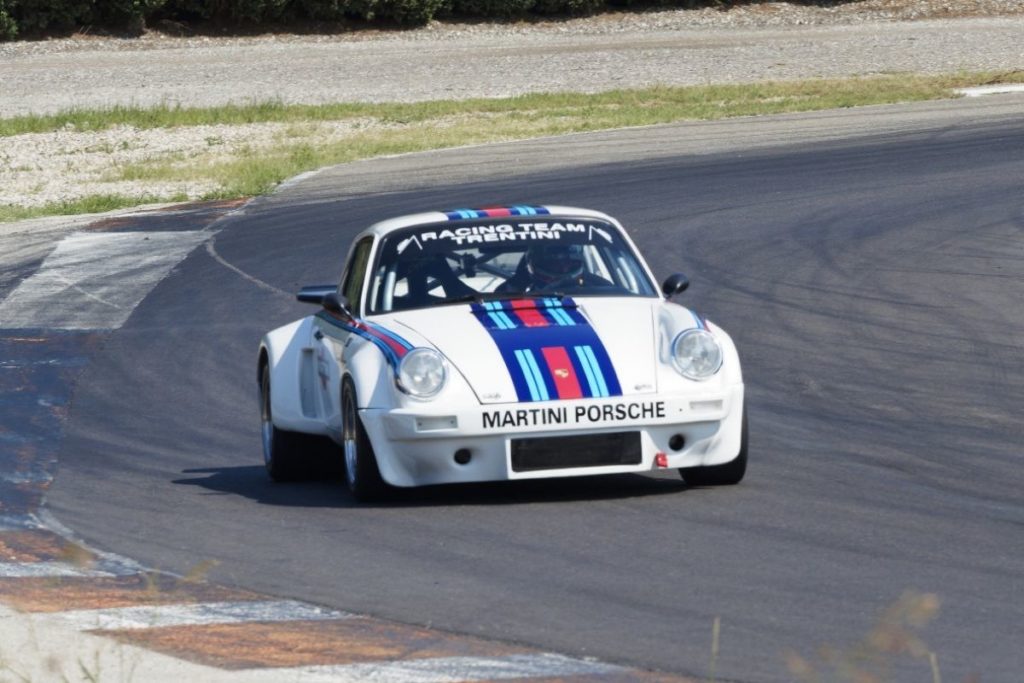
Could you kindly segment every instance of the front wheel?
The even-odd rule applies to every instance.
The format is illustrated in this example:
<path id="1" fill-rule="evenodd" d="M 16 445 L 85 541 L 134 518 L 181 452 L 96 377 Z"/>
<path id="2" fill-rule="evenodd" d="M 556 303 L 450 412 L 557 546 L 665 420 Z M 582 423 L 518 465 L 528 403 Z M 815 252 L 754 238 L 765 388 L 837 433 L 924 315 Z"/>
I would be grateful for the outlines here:
<path id="1" fill-rule="evenodd" d="M 681 476 L 689 486 L 713 486 L 734 485 L 740 483 L 744 477 L 747 464 L 748 440 L 748 430 L 746 406 L 744 402 L 741 432 L 741 443 L 740 450 L 736 458 L 729 462 L 719 465 L 683 468 L 679 470 Z"/>
<path id="2" fill-rule="evenodd" d="M 386 490 L 386 485 L 381 476 L 371 443 L 358 414 L 355 387 L 350 379 L 346 378 L 343 383 L 342 396 L 343 444 L 346 478 L 349 490 L 356 499 L 362 502 L 372 501 L 380 498 Z"/>

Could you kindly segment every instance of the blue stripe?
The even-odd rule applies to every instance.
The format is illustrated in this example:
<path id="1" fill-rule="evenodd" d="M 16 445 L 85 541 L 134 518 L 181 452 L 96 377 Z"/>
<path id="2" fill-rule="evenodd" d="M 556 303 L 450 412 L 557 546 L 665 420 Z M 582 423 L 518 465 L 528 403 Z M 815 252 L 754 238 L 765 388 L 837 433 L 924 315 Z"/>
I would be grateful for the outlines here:
<path id="1" fill-rule="evenodd" d="M 589 369 L 594 380 L 594 395 L 597 397 L 608 397 L 608 392 L 607 387 L 604 381 L 601 370 L 596 361 L 593 355 L 592 348 L 588 346 L 580 347 L 581 353 L 586 362 Z"/>
<path id="2" fill-rule="evenodd" d="M 510 300 L 471 304 L 471 308 L 474 315 L 489 333 L 501 355 L 520 402 L 555 400 L 558 394 L 555 382 L 542 356 L 544 347 L 560 347 L 570 350 L 569 356 L 580 382 L 584 398 L 621 396 L 621 388 L 610 358 L 598 335 L 572 301 L 546 298 L 536 300 L 536 310 L 554 324 L 529 328 L 519 323 Z"/>
<path id="3" fill-rule="evenodd" d="M 488 316 L 494 323 L 499 329 L 508 329 L 505 323 L 498 314 L 493 313 L 489 313 Z"/>
<path id="4" fill-rule="evenodd" d="M 590 397 L 601 396 L 594 376 L 593 371 L 590 366 L 589 360 L 583 352 L 583 347 L 575 346 L 574 350 L 586 377 L 589 388 L 589 393 Z"/>
<path id="5" fill-rule="evenodd" d="M 520 215 L 534 216 L 539 215 L 549 215 L 550 213 L 546 208 L 537 206 L 520 205 L 511 208 L 522 213 L 516 215 Z"/>
<path id="6" fill-rule="evenodd" d="M 413 345 L 387 328 L 377 324 L 362 320 L 362 324 L 372 328 L 376 331 L 384 335 L 393 340 L 406 349 L 410 350 L 414 349 Z"/>
<path id="7" fill-rule="evenodd" d="M 470 209 L 456 209 L 443 212 L 449 220 L 456 220 L 479 219 L 488 217 L 488 210 Z M 549 215 L 551 213 L 546 208 L 523 205 L 507 207 L 503 209 L 499 207 L 497 210 L 507 210 L 514 216 L 526 216 Z"/>
<path id="8" fill-rule="evenodd" d="M 500 304 L 502 302 L 489 302 L 484 304 L 485 308 L 491 311 L 490 316 L 498 325 L 499 329 L 513 329 L 519 326 L 518 323 L 511 319 Z"/>
<path id="9" fill-rule="evenodd" d="M 576 324 L 563 308 L 550 308 L 549 310 L 551 315 L 559 325 L 567 326 L 571 326 Z"/>
<path id="10" fill-rule="evenodd" d="M 381 351 L 389 365 L 391 365 L 394 371 L 397 375 L 400 360 L 394 350 L 383 340 L 373 335 L 368 332 L 346 324 L 334 319 L 324 312 L 316 314 L 316 317 L 322 320 L 332 326 L 358 336 L 372 343 Z M 397 338 L 410 348 L 414 348 L 403 340 Z"/>
<path id="11" fill-rule="evenodd" d="M 570 309 L 563 309 L 567 317 L 576 325 L 582 325 L 589 326 L 589 323 L 579 310 L 574 307 Z"/>
<path id="12" fill-rule="evenodd" d="M 591 357 L 596 363 L 600 370 L 600 380 L 606 391 L 606 395 L 611 396 L 617 396 L 622 395 L 622 390 L 612 363 L 610 358 L 604 346 L 600 342 L 588 348 L 588 352 Z"/>
<path id="13" fill-rule="evenodd" d="M 585 355 L 586 355 L 593 371 L 601 397 L 605 397 L 609 396 L 608 386 L 605 381 L 603 371 L 596 358 L 592 347 L 586 346 L 582 348 Z"/>
<path id="14" fill-rule="evenodd" d="M 526 358 L 527 351 L 517 350 L 514 353 L 529 389 L 530 396 L 530 400 L 535 401 L 541 400 L 540 395 L 536 381 L 529 363 Z"/>
<path id="15" fill-rule="evenodd" d="M 510 329 L 501 316 L 500 313 L 494 312 L 494 308 L 489 304 L 484 304 L 484 309 L 491 311 L 486 314 L 499 329 Z"/>
<path id="16" fill-rule="evenodd" d="M 538 365 L 533 351 L 529 350 L 524 350 L 523 352 L 528 362 L 535 381 L 537 382 L 538 389 L 541 395 L 541 400 L 549 400 L 550 394 L 547 386 L 545 382 L 545 377 L 542 373 Z"/>
<path id="17" fill-rule="evenodd" d="M 512 350 L 506 349 L 501 349 L 502 358 L 512 380 L 516 393 L 516 397 L 520 402 L 524 402 L 534 400 L 527 378 L 527 369 L 520 366 L 517 358 Z"/>

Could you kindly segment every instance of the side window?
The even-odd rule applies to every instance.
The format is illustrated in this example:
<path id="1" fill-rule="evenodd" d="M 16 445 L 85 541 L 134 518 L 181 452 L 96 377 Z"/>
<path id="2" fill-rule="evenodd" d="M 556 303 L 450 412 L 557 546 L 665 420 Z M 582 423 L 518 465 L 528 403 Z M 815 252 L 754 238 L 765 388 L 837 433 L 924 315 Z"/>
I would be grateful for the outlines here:
<path id="1" fill-rule="evenodd" d="M 346 303 L 353 315 L 357 317 L 361 315 L 360 305 L 362 292 L 370 253 L 373 243 L 373 237 L 366 237 L 358 243 L 353 251 L 339 292 L 344 298 Z"/>

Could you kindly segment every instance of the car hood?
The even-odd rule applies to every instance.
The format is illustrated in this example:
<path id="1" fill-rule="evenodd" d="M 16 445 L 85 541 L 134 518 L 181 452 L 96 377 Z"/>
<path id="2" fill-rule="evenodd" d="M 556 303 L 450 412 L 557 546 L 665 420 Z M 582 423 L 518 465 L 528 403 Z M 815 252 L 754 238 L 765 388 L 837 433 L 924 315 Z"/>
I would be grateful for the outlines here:
<path id="1" fill-rule="evenodd" d="M 496 404 L 657 393 L 657 341 L 656 308 L 662 301 L 648 298 L 611 297 L 574 299 L 531 299 L 444 306 L 393 313 L 376 318 L 400 334 L 421 338 L 446 356 L 453 370 L 461 374 L 483 404 Z"/>

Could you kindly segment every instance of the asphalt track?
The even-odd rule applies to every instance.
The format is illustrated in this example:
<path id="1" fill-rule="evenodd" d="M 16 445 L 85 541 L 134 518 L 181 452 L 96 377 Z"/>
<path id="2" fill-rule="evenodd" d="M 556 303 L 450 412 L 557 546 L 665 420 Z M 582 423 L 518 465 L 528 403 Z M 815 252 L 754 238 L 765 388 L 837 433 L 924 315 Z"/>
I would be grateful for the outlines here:
<path id="1" fill-rule="evenodd" d="M 783 656 L 790 649 L 813 658 L 818 646 L 852 647 L 870 630 L 878 614 L 909 588 L 937 594 L 941 614 L 920 633 L 942 668 L 943 680 L 1019 681 L 1024 665 L 1024 519 L 1020 444 L 1024 443 L 1024 123 L 1019 115 L 939 124 L 811 144 L 797 141 L 707 154 L 672 153 L 667 138 L 680 129 L 620 133 L 620 139 L 643 138 L 651 151 L 615 154 L 584 137 L 456 153 L 388 161 L 320 174 L 257 203 L 223 225 L 211 250 L 198 249 L 166 278 L 92 357 L 78 384 L 48 505 L 58 517 L 89 541 L 157 568 L 184 572 L 205 560 L 217 560 L 211 579 L 331 607 L 679 673 L 708 674 L 713 621 L 720 618 L 719 680 L 789 681 Z M 260 464 L 254 352 L 262 332 L 311 311 L 283 293 L 336 278 L 350 237 L 368 222 L 409 211 L 496 203 L 571 203 L 606 210 L 625 222 L 660 277 L 684 270 L 694 283 L 682 299 L 734 334 L 744 362 L 750 407 L 751 465 L 743 485 L 726 489 L 686 489 L 676 476 L 633 476 L 405 491 L 383 505 L 356 506 L 337 480 L 280 485 L 269 483 Z M 932 680 L 928 661 L 907 656 L 894 661 L 891 680 Z M 540 150 L 536 163 L 524 163 L 527 149 Z"/>

